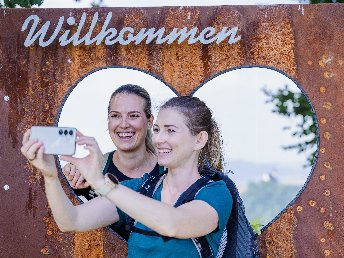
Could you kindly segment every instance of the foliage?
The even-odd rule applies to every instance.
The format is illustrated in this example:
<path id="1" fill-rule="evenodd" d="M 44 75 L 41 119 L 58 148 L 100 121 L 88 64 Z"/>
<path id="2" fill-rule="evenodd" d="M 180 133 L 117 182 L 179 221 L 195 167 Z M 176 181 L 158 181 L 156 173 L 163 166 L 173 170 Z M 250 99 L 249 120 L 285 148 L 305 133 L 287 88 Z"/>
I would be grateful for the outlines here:
<path id="1" fill-rule="evenodd" d="M 18 8 L 16 7 L 28 8 L 41 6 L 43 4 L 44 0 L 4 0 L 0 0 L 0 8 Z M 104 7 L 103 0 L 93 0 L 91 3 L 91 7 Z M 74 0 L 75 2 L 79 2 L 82 0 Z"/>
<path id="2" fill-rule="evenodd" d="M 105 6 L 103 2 L 103 0 L 93 0 L 91 3 L 91 7 L 103 7 Z M 81 0 L 73 0 L 76 2 L 81 2 Z"/>
<path id="3" fill-rule="evenodd" d="M 344 0 L 310 0 L 310 4 L 314 4 L 329 3 L 344 3 Z"/>
<path id="4" fill-rule="evenodd" d="M 3 0 L 5 1 L 0 1 L 0 7 L 3 8 L 15 8 L 17 7 L 30 8 L 34 6 L 38 6 L 42 5 L 42 4 L 44 0 Z"/>
<path id="5" fill-rule="evenodd" d="M 91 7 L 103 7 L 106 5 L 103 4 L 103 0 L 93 0 L 91 3 Z"/>
<path id="6" fill-rule="evenodd" d="M 266 101 L 275 104 L 272 112 L 277 113 L 283 116 L 290 117 L 297 117 L 301 119 L 301 122 L 296 125 L 296 129 L 289 126 L 284 127 L 283 129 L 292 131 L 292 136 L 300 138 L 299 142 L 291 145 L 283 146 L 284 149 L 297 149 L 298 153 L 308 150 L 313 150 L 309 155 L 307 159 L 307 164 L 304 166 L 312 166 L 314 162 L 316 151 L 315 147 L 317 142 L 316 132 L 317 128 L 313 110 L 312 109 L 310 104 L 304 94 L 293 92 L 289 90 L 288 85 L 284 85 L 286 86 L 275 93 L 265 88 L 264 87 L 263 92 L 270 98 Z"/>
<path id="7" fill-rule="evenodd" d="M 251 221 L 250 220 L 250 224 L 254 232 L 255 233 L 259 235 L 261 231 L 261 228 L 265 225 L 261 224 L 261 223 L 259 219 L 257 218 L 255 219 Z"/>

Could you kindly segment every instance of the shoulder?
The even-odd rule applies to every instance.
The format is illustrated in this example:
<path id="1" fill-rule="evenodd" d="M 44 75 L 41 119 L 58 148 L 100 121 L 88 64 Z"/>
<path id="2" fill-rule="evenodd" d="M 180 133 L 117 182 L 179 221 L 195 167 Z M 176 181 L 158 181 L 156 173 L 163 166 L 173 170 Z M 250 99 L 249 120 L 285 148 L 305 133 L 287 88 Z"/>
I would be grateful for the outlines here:
<path id="1" fill-rule="evenodd" d="M 201 197 L 203 196 L 207 196 L 215 198 L 232 199 L 231 193 L 230 192 L 226 184 L 223 180 L 219 180 L 217 181 L 210 181 L 209 183 L 199 190 L 195 197 L 196 199 Z"/>
<path id="2" fill-rule="evenodd" d="M 226 184 L 223 180 L 218 180 L 220 181 L 212 181 L 210 182 L 205 186 L 199 190 L 195 197 L 195 200 L 200 200 L 204 201 L 214 208 L 217 211 L 218 215 L 226 220 L 229 216 L 232 210 L 233 198 Z"/>

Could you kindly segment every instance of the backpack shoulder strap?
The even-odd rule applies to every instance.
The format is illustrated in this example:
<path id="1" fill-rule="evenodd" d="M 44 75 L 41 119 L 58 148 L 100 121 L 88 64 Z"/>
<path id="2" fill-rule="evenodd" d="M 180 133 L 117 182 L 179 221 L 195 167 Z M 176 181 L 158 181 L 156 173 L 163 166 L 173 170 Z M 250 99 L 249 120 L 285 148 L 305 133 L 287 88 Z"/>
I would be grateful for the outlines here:
<path id="1" fill-rule="evenodd" d="M 207 176 L 203 176 L 200 178 L 194 183 L 184 192 L 182 194 L 177 201 L 175 205 L 175 207 L 177 207 L 181 205 L 191 201 L 194 200 L 194 199 L 196 195 L 204 186 L 208 184 L 208 183 L 211 179 L 211 177 Z"/>
<path id="2" fill-rule="evenodd" d="M 218 179 L 224 181 L 232 196 L 233 200 L 232 212 L 226 226 L 225 239 L 225 244 L 220 244 L 217 257 L 259 257 L 258 252 L 258 247 L 256 235 L 253 230 L 245 214 L 244 206 L 237 189 L 235 184 L 229 177 L 224 174 L 217 174 Z"/>
<path id="3" fill-rule="evenodd" d="M 163 171 L 163 172 L 158 174 L 158 175 L 147 177 L 149 178 L 145 181 L 144 182 L 138 192 L 148 197 L 153 197 L 154 194 L 157 189 L 161 184 L 167 172 L 168 171 Z M 135 221 L 134 219 L 130 217 L 125 228 L 126 230 L 131 232 L 134 231 L 134 227 Z M 160 171 L 160 166 L 159 169 Z"/>

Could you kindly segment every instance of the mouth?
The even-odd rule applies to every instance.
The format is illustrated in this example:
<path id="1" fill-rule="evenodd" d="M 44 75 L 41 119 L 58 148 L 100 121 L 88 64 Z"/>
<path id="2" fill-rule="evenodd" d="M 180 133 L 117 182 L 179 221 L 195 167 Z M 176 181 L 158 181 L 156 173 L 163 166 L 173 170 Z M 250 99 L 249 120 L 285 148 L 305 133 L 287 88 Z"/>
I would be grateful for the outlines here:
<path id="1" fill-rule="evenodd" d="M 172 149 L 162 148 L 158 148 L 157 150 L 159 155 L 163 155 L 171 153 Z"/>
<path id="2" fill-rule="evenodd" d="M 123 140 L 131 139 L 135 134 L 134 132 L 118 132 L 116 133 L 119 138 Z"/>

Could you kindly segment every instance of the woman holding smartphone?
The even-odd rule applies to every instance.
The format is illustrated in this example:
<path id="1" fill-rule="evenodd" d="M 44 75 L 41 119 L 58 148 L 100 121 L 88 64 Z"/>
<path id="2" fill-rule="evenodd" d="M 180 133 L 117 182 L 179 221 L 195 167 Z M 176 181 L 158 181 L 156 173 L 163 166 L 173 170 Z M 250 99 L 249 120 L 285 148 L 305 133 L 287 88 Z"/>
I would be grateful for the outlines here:
<path id="1" fill-rule="evenodd" d="M 147 172 L 153 175 L 157 175 L 162 168 L 157 165 L 157 158 L 151 137 L 152 135 L 151 130 L 153 121 L 153 117 L 151 109 L 151 99 L 147 91 L 143 88 L 136 85 L 128 84 L 120 87 L 111 95 L 108 107 L 108 128 L 109 134 L 117 150 L 103 155 L 103 174 L 110 173 L 116 176 L 120 182 L 135 178 L 140 178 Z M 97 193 L 93 190 L 74 164 L 68 163 L 62 170 L 68 181 L 76 194 L 80 197 L 82 196 L 88 200 L 97 197 Z M 110 226 L 119 236 L 128 241 L 129 232 L 123 227 L 115 224 Z"/>
<path id="2" fill-rule="evenodd" d="M 84 158 L 63 157 L 61 158 L 76 165 L 91 187 L 102 195 L 82 205 L 74 206 L 65 194 L 58 179 L 53 157 L 43 154 L 44 146 L 37 140 L 29 140 L 30 131 L 26 132 L 23 139 L 22 153 L 30 160 L 36 157 L 30 162 L 40 170 L 45 178 L 46 194 L 55 219 L 61 231 L 87 231 L 106 226 L 117 221 L 125 224 L 131 216 L 136 222 L 135 227 L 141 229 L 131 233 L 128 242 L 128 257 L 199 257 L 198 250 L 192 239 L 204 236 L 210 245 L 212 253 L 216 256 L 218 250 L 221 237 L 231 212 L 232 198 L 230 193 L 223 181 L 213 181 L 197 192 L 193 200 L 179 206 L 175 206 L 180 196 L 199 180 L 205 176 L 202 167 L 208 161 L 214 168 L 220 168 L 222 159 L 220 135 L 216 124 L 208 107 L 196 97 L 175 97 L 165 103 L 160 109 L 156 123 L 153 128 L 153 142 L 157 150 L 158 164 L 165 167 L 169 170 L 161 177 L 162 181 L 151 199 L 137 192 L 150 175 L 146 174 L 141 178 L 129 180 L 119 183 L 117 179 L 109 174 L 103 175 L 101 170 L 102 156 L 98 146 L 93 138 L 84 136 L 80 133 L 76 143 L 86 146 L 90 154 Z M 155 234 L 140 234 L 140 230 L 155 232 Z"/>

